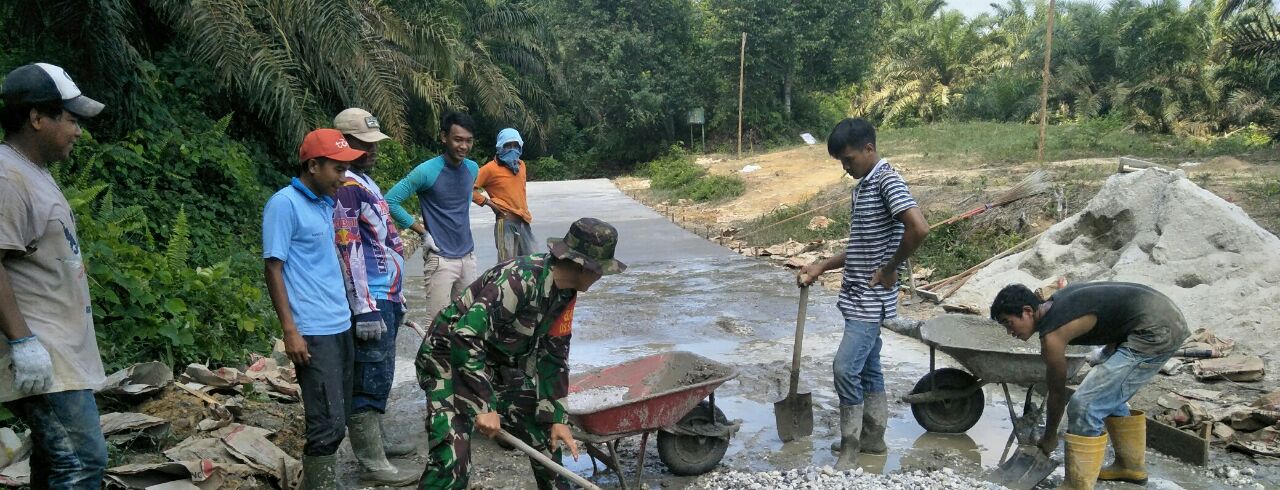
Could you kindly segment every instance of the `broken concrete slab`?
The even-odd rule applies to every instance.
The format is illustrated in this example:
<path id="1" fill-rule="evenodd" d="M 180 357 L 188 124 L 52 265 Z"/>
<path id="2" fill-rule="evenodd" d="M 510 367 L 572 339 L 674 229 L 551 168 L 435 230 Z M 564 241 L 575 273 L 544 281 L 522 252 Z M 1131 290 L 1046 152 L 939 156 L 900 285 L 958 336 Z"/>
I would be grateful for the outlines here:
<path id="1" fill-rule="evenodd" d="M 1238 382 L 1250 382 L 1262 380 L 1265 375 L 1265 366 L 1261 357 L 1236 355 L 1223 358 L 1197 360 L 1192 365 L 1192 373 L 1201 381 L 1223 379 Z"/>
<path id="2" fill-rule="evenodd" d="M 1228 447 L 1234 449 L 1250 454 L 1262 455 L 1276 457 L 1280 457 L 1280 429 L 1273 427 L 1267 427 L 1263 429 L 1249 434 L 1238 434 Z"/>

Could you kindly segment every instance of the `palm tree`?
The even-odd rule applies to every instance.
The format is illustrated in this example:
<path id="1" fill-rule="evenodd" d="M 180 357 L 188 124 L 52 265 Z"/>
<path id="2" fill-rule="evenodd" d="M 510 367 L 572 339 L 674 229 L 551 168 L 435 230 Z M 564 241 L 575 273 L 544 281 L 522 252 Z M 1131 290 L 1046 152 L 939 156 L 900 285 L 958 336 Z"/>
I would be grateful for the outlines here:
<path id="1" fill-rule="evenodd" d="M 539 131 L 540 119 L 526 109 L 526 96 L 544 109 L 555 45 L 519 2 L 488 0 L 447 0 L 431 3 L 385 0 L 155 0 L 132 2 L 125 0 L 50 0 L 19 7 L 24 15 L 45 20 L 65 32 L 80 35 L 112 93 L 122 93 L 121 100 L 128 107 L 128 84 L 144 83 L 138 73 L 143 53 L 152 48 L 154 33 L 143 31 L 139 17 L 158 18 L 163 29 L 170 29 L 193 62 L 210 67 L 223 89 L 275 132 L 275 144 L 291 149 L 310 128 L 327 125 L 333 113 L 347 106 L 362 106 L 379 116 L 385 131 L 397 137 L 408 137 L 413 108 L 421 108 L 429 117 L 416 118 L 432 127 L 418 128 L 432 134 L 436 114 L 450 108 L 465 109 L 470 101 L 485 117 L 524 122 Z"/>
<path id="2" fill-rule="evenodd" d="M 941 116 L 945 110 L 959 102 L 965 91 L 979 73 L 980 67 L 973 62 L 980 51 L 980 38 L 974 27 L 959 12 L 947 11 L 930 18 L 920 19 L 897 31 L 885 46 L 885 56 L 878 61 L 873 72 L 861 89 L 853 104 L 856 114 L 877 117 L 890 124 L 899 124 L 911 121 L 930 122 Z"/>

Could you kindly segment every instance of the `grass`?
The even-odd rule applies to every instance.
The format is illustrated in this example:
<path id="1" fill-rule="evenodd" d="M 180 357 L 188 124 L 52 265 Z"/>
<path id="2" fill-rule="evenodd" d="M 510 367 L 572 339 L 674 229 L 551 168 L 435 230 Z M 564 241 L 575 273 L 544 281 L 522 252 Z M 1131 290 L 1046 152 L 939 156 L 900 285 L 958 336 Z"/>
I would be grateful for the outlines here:
<path id="1" fill-rule="evenodd" d="M 750 246 L 765 246 L 792 240 L 807 242 L 815 240 L 835 240 L 847 237 L 849 228 L 849 203 L 840 201 L 847 195 L 845 190 L 835 190 L 822 193 L 799 205 L 778 210 L 743 224 L 744 234 L 740 235 Z M 831 224 L 824 229 L 812 230 L 807 228 L 812 218 L 817 216 L 824 216 L 831 220 Z M 822 210 L 806 214 L 808 211 L 827 205 L 832 205 Z"/>
<path id="2" fill-rule="evenodd" d="M 693 163 L 692 157 L 674 148 L 671 152 L 657 160 L 644 164 L 640 170 L 640 174 L 647 175 L 651 180 L 651 188 L 657 197 L 671 200 L 686 199 L 697 202 L 716 202 L 728 200 L 742 195 L 746 190 L 745 182 L 741 177 L 734 175 L 711 175 L 703 168 Z"/>
<path id="3" fill-rule="evenodd" d="M 975 221 L 969 220 L 933 229 L 924 243 L 913 256 L 913 265 L 936 269 L 930 280 L 937 280 L 957 274 L 1017 244 L 1025 239 L 1025 235 L 995 227 L 982 227 L 975 225 Z M 931 221 L 936 221 L 947 217 L 931 215 L 927 218 Z"/>
<path id="4" fill-rule="evenodd" d="M 1250 216 L 1267 230 L 1280 230 L 1280 177 L 1271 177 L 1247 184 L 1242 188 L 1242 193 L 1247 201 Z"/>
<path id="5" fill-rule="evenodd" d="M 1262 143 L 1255 135 L 1242 133 L 1227 137 L 1211 139 L 1184 138 L 1161 134 L 1138 133 L 1125 129 L 1124 122 L 1111 119 L 1099 119 L 1078 123 L 1051 125 L 1046 130 L 1046 161 L 1053 161 L 1095 157 L 1130 155 L 1171 158 L 1212 156 L 1246 152 L 1259 147 Z M 886 128 L 878 133 L 878 145 L 886 155 L 910 153 L 919 153 L 927 157 L 957 157 L 993 162 L 1016 163 L 1035 160 L 1037 151 L 1038 129 L 1037 125 L 990 122 L 943 122 L 926 126 L 903 128 Z"/>

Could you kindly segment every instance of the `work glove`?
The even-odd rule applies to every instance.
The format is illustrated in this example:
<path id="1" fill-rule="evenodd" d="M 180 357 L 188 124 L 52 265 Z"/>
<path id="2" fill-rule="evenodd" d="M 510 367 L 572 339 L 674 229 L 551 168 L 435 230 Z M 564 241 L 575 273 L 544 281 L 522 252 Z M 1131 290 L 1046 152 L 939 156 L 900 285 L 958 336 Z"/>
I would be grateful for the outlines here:
<path id="1" fill-rule="evenodd" d="M 50 355 L 37 338 L 33 335 L 14 341 L 10 341 L 10 346 L 15 376 L 15 383 L 20 393 L 27 395 L 44 393 L 51 388 L 53 381 L 53 368 Z"/>
<path id="2" fill-rule="evenodd" d="M 1088 354 L 1086 358 L 1087 363 L 1091 366 L 1096 366 L 1105 362 L 1115 353 L 1117 347 L 1115 344 L 1111 344 L 1097 348 Z"/>
<path id="3" fill-rule="evenodd" d="M 361 340 L 368 341 L 373 341 L 380 340 L 382 336 L 387 330 L 387 328 L 379 313 L 374 312 L 357 315 L 356 322 L 356 337 Z"/>
<path id="4" fill-rule="evenodd" d="M 435 241 L 430 233 L 423 233 L 422 236 L 423 245 L 424 249 L 430 252 L 434 253 L 438 253 L 440 250 L 436 244 Z"/>

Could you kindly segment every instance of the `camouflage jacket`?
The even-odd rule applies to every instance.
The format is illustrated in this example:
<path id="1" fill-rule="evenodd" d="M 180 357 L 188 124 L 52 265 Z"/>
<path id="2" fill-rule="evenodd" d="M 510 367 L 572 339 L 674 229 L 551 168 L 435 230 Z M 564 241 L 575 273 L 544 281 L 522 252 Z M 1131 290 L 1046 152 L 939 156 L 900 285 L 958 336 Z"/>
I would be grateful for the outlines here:
<path id="1" fill-rule="evenodd" d="M 471 415 L 493 411 L 496 403 L 496 395 L 492 380 L 493 372 L 499 368 L 520 368 L 534 385 L 538 399 L 536 417 L 539 423 L 566 423 L 564 400 L 568 391 L 568 360 L 573 309 L 577 291 L 554 288 L 548 254 L 536 254 L 504 262 L 487 271 L 436 317 L 417 355 L 415 365 L 420 386 L 428 392 L 429 403 L 451 405 L 457 412 Z"/>

